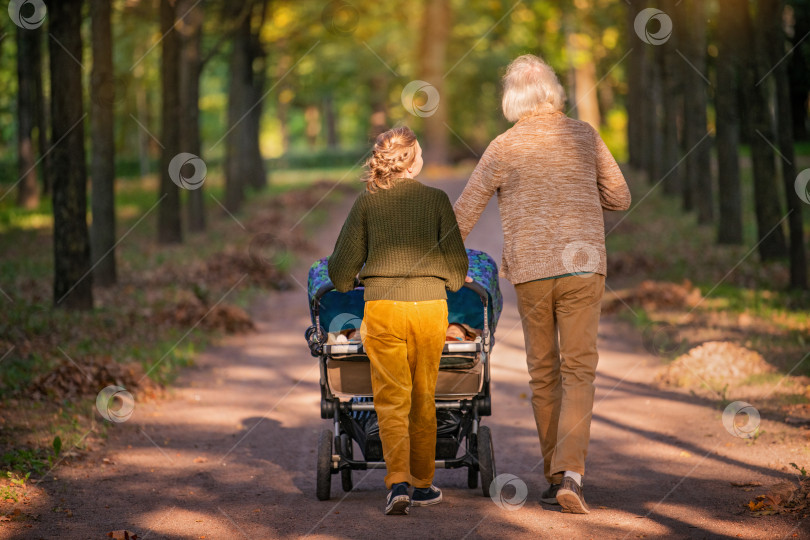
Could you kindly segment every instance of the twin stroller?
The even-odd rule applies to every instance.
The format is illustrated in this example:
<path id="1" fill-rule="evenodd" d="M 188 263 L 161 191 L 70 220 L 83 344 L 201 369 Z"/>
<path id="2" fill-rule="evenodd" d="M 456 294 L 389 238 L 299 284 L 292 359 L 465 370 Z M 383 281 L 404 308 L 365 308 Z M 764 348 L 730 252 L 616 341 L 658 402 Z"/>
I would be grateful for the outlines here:
<path id="1" fill-rule="evenodd" d="M 321 418 L 333 420 L 333 430 L 324 429 L 319 436 L 316 491 L 319 500 L 329 500 L 332 474 L 340 474 L 344 492 L 353 488 L 352 470 L 385 469 L 377 422 L 373 404 L 369 362 L 358 336 L 364 308 L 363 290 L 360 286 L 346 293 L 337 292 L 328 277 L 326 258 L 313 263 L 308 275 L 308 292 L 312 323 L 305 333 L 312 356 L 320 357 Z M 490 360 L 494 333 L 504 302 L 499 289 L 497 264 L 486 253 L 468 249 L 469 275 L 473 280 L 455 293 L 448 292 L 448 322 L 472 330 L 466 340 L 446 342 L 441 360 L 435 396 L 437 416 L 436 468 L 468 468 L 468 487 L 475 489 L 480 483 L 484 497 L 489 495 L 490 485 L 496 475 L 492 436 L 488 427 L 480 425 L 480 417 L 491 415 Z M 354 442 L 360 449 L 362 457 L 354 457 Z"/>

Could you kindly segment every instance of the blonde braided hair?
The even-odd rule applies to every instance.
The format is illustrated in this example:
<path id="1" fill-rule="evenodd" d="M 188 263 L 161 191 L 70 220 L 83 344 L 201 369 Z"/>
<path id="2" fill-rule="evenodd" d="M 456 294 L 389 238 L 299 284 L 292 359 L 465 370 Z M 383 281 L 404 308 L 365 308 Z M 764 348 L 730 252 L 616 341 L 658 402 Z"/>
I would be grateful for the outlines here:
<path id="1" fill-rule="evenodd" d="M 410 128 L 404 126 L 391 129 L 382 133 L 376 138 L 371 157 L 364 163 L 368 171 L 365 178 L 366 188 L 369 192 L 375 192 L 379 189 L 387 189 L 392 187 L 392 181 L 397 178 L 413 164 L 416 158 L 416 136 Z"/>

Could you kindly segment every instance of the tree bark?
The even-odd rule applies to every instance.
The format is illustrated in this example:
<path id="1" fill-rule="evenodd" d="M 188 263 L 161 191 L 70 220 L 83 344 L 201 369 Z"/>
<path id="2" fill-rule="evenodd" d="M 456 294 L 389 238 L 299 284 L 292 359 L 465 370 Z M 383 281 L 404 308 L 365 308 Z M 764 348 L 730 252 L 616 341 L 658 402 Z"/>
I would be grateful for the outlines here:
<path id="1" fill-rule="evenodd" d="M 740 132 L 738 91 L 740 78 L 741 56 L 743 41 L 750 38 L 742 34 L 741 12 L 748 9 L 748 0 L 730 0 L 719 3 L 718 28 L 717 84 L 715 99 L 717 140 L 719 201 L 719 217 L 717 225 L 717 239 L 719 244 L 743 244 L 742 196 L 741 192 L 739 158 Z"/>
<path id="2" fill-rule="evenodd" d="M 764 15 L 768 8 L 767 1 L 758 0 L 757 27 L 752 26 L 750 11 L 746 10 L 742 11 L 744 34 L 750 37 L 745 42 L 744 57 L 748 59 L 745 71 L 744 86 L 744 106 L 750 112 L 748 129 L 752 156 L 754 183 L 754 195 L 758 234 L 758 249 L 762 262 L 784 257 L 787 253 L 784 230 L 780 223 L 782 216 L 777 185 L 777 181 L 773 150 L 770 142 L 775 140 L 769 106 L 770 102 L 765 75 L 770 68 L 763 26 L 765 24 Z"/>
<path id="3" fill-rule="evenodd" d="M 628 84 L 627 107 L 628 122 L 627 127 L 629 162 L 633 168 L 638 169 L 642 167 L 643 160 L 642 155 L 643 151 L 642 144 L 643 110 L 642 106 L 643 100 L 643 71 L 645 51 L 645 44 L 635 35 L 634 22 L 638 12 L 639 4 L 638 0 L 631 0 L 626 9 L 627 17 L 627 31 L 633 43 L 628 65 Z"/>
<path id="4" fill-rule="evenodd" d="M 60 0 L 48 2 L 49 31 L 54 39 L 50 40 L 51 104 L 52 132 L 53 140 L 58 142 L 52 150 L 54 168 L 53 189 L 54 236 L 54 300 L 56 306 L 68 309 L 91 309 L 93 305 L 90 247 L 86 215 L 87 196 L 86 191 L 87 173 L 85 159 L 82 87 L 82 69 L 75 59 L 82 57 L 82 0 Z"/>
<path id="5" fill-rule="evenodd" d="M 180 141 L 181 151 L 201 157 L 201 143 L 199 121 L 200 74 L 202 69 L 201 48 L 203 13 L 203 5 L 194 0 L 177 0 L 177 13 L 185 15 L 178 27 L 181 41 L 180 68 Z M 195 232 L 203 232 L 206 228 L 205 204 L 203 195 L 204 185 L 188 192 L 187 207 L 188 230 Z"/>
<path id="6" fill-rule="evenodd" d="M 328 92 L 323 100 L 324 121 L 325 125 L 327 147 L 330 149 L 337 149 L 339 146 L 339 142 L 337 124 L 337 114 L 335 108 L 334 99 L 332 93 Z"/>
<path id="7" fill-rule="evenodd" d="M 170 0 L 160 0 L 160 21 L 162 40 L 162 52 L 161 75 L 162 94 L 161 117 L 162 122 L 161 142 L 164 146 L 161 156 L 159 196 L 162 200 L 158 206 L 158 241 L 162 244 L 170 244 L 181 243 L 183 239 L 179 188 L 170 177 L 168 171 L 171 160 L 180 152 L 180 131 L 179 127 L 180 117 L 180 94 L 179 90 L 180 38 L 175 26 L 176 14 L 174 3 Z"/>
<path id="8" fill-rule="evenodd" d="M 260 33 L 265 21 L 269 7 L 269 0 L 256 0 L 260 13 L 257 24 L 251 26 L 250 43 L 250 65 L 253 84 L 248 107 L 247 127 L 248 157 L 248 183 L 255 190 L 260 191 L 267 187 L 267 173 L 265 169 L 260 143 L 261 127 L 261 120 L 263 112 L 263 98 L 266 81 L 266 60 L 267 54 L 261 42 Z"/>
<path id="9" fill-rule="evenodd" d="M 598 95 L 596 91 L 597 85 L 596 67 L 590 47 L 589 35 L 578 33 L 573 33 L 568 36 L 569 47 L 571 52 L 574 83 L 574 95 L 573 112 L 578 119 L 588 123 L 598 131 L 601 126 L 601 118 L 599 108 Z"/>
<path id="10" fill-rule="evenodd" d="M 113 109 L 115 86 L 113 76 L 111 21 L 111 3 L 106 0 L 91 0 L 91 11 L 93 70 L 91 78 L 91 140 L 92 148 L 91 171 L 92 190 L 91 205 L 92 209 L 91 244 L 91 253 L 94 266 L 94 280 L 97 285 L 108 286 L 116 283 L 116 257 L 114 248 L 116 240 L 115 204 L 114 195 L 115 189 Z"/>
<path id="11" fill-rule="evenodd" d="M 679 124 L 682 119 L 680 113 L 683 109 L 682 87 L 677 62 L 682 61 L 676 52 L 678 47 L 677 35 L 673 32 L 668 41 L 657 48 L 658 56 L 661 72 L 662 86 L 663 124 L 662 128 L 663 136 L 663 149 L 662 158 L 664 175 L 667 175 L 663 187 L 665 192 L 671 195 L 679 195 L 682 191 L 683 168 L 680 162 L 681 158 L 679 131 Z M 677 0 L 662 0 L 660 8 L 673 19 L 674 25 L 679 23 L 674 19 L 677 15 L 676 6 Z"/>
<path id="12" fill-rule="evenodd" d="M 810 43 L 805 39 L 793 52 L 787 61 L 790 65 L 789 72 L 793 133 L 795 141 L 806 141 L 810 136 L 808 129 L 808 112 L 810 92 Z M 810 0 L 791 0 L 787 3 L 793 8 L 793 43 L 791 48 L 800 40 L 810 33 Z"/>
<path id="13" fill-rule="evenodd" d="M 684 10 L 688 38 L 684 43 L 684 55 L 689 63 L 682 69 L 686 76 L 684 80 L 685 124 L 685 146 L 688 153 L 686 160 L 686 175 L 690 182 L 692 190 L 692 197 L 698 217 L 698 222 L 703 224 L 712 223 L 714 216 L 714 193 L 711 166 L 711 139 L 705 136 L 707 132 L 707 110 L 708 106 L 707 83 L 705 79 L 707 75 L 706 46 L 706 5 L 704 0 L 684 0 L 682 5 Z"/>
<path id="14" fill-rule="evenodd" d="M 374 141 L 382 133 L 388 129 L 387 97 L 388 85 L 388 79 L 383 75 L 374 75 L 369 82 L 369 90 L 371 110 L 369 133 L 369 140 Z"/>
<path id="15" fill-rule="evenodd" d="M 783 159 L 781 165 L 788 212 L 788 226 L 790 234 L 790 288 L 801 290 L 808 289 L 807 266 L 802 210 L 803 203 L 799 198 L 794 186 L 795 179 L 797 175 L 793 133 L 793 120 L 791 108 L 790 82 L 788 72 L 788 62 L 781 61 L 788 51 L 782 24 L 782 14 L 785 6 L 782 0 L 770 0 L 773 17 L 765 42 L 771 45 L 770 63 L 775 66 L 773 73 L 776 89 L 776 109 L 778 144 Z"/>
<path id="16" fill-rule="evenodd" d="M 36 157 L 35 146 L 33 138 L 33 130 L 37 122 L 39 105 L 36 100 L 37 78 L 41 79 L 40 29 L 32 30 L 17 28 L 17 51 L 18 99 L 17 115 L 18 123 L 18 181 L 17 206 L 28 209 L 33 209 L 39 206 L 40 192 L 37 178 Z"/>
<path id="17" fill-rule="evenodd" d="M 449 108 L 449 95 L 445 95 L 446 86 L 444 82 L 446 54 L 451 28 L 452 8 L 449 0 L 426 0 L 423 4 L 423 13 L 420 52 L 420 79 L 432 85 L 438 93 L 440 98 L 438 106 L 432 114 L 424 117 L 424 160 L 426 164 L 443 165 L 448 164 L 449 148 L 449 132 L 446 126 Z"/>
<path id="18" fill-rule="evenodd" d="M 253 28 L 252 16 L 248 15 L 243 20 L 233 36 L 230 66 L 230 76 L 228 110 L 229 133 L 226 140 L 226 174 L 225 207 L 231 212 L 239 211 L 244 201 L 245 191 L 248 186 L 260 189 L 266 185 L 266 175 L 259 144 L 260 124 L 262 109 L 261 100 L 264 84 L 264 74 L 254 72 L 254 61 L 264 59 L 264 54 L 260 47 L 258 31 Z M 244 8 L 234 5 L 234 16 Z M 250 7 L 251 11 L 258 4 L 254 0 Z M 266 3 L 262 0 L 261 9 L 266 11 Z"/>
<path id="19" fill-rule="evenodd" d="M 250 18 L 247 16 L 233 36 L 230 64 L 230 73 L 228 97 L 228 128 L 231 130 L 226 139 L 225 171 L 226 179 L 224 206 L 232 213 L 240 210 L 244 201 L 247 182 L 246 157 L 247 127 L 244 121 L 244 116 L 253 87 L 250 57 L 250 33 L 251 29 Z"/>
<path id="20" fill-rule="evenodd" d="M 40 57 L 34 61 L 38 66 L 37 71 L 38 75 L 35 79 L 35 91 L 37 107 L 37 115 L 36 120 L 38 128 L 38 146 L 41 162 L 40 172 L 41 176 L 42 194 L 48 196 L 51 194 L 52 184 L 52 156 L 50 152 L 49 135 L 50 118 L 48 106 L 45 96 L 43 74 L 43 70 L 47 68 L 44 57 L 41 53 L 47 52 L 47 48 L 43 48 L 41 43 L 42 35 L 40 31 L 39 46 Z"/>

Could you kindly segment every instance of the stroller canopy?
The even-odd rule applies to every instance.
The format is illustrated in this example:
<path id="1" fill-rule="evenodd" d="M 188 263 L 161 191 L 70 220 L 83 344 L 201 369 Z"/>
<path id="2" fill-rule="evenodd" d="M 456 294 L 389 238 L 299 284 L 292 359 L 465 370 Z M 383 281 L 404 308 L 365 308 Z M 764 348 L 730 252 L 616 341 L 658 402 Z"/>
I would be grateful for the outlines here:
<path id="1" fill-rule="evenodd" d="M 312 320 L 314 325 L 316 311 L 320 317 L 320 325 L 329 332 L 335 332 L 348 328 L 359 328 L 364 312 L 364 288 L 360 287 L 346 293 L 340 293 L 334 290 L 328 275 L 327 258 L 322 258 L 314 263 L 308 273 L 308 294 Z M 485 290 L 488 296 L 488 321 L 490 331 L 493 335 L 503 306 L 503 300 L 499 287 L 497 263 L 487 254 L 477 250 L 467 249 L 469 264 L 468 276 Z M 458 292 L 447 292 L 448 302 L 449 322 L 465 324 L 478 329 L 483 328 L 483 313 L 481 300 L 478 294 L 470 288 L 462 287 Z"/>

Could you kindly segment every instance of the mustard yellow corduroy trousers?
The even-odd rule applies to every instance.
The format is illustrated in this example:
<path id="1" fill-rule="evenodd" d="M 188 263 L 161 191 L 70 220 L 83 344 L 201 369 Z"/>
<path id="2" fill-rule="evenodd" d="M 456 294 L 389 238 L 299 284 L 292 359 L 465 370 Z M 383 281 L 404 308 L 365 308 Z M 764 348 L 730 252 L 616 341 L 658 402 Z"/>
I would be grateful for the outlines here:
<path id="1" fill-rule="evenodd" d="M 434 397 L 440 359 L 445 340 L 448 321 L 448 308 L 445 300 L 413 302 L 378 300 L 366 302 L 361 332 L 364 348 L 370 360 L 374 406 L 377 413 L 384 458 L 387 465 L 386 486 L 389 490 L 394 483 L 407 482 L 415 487 L 426 488 L 432 484 L 435 468 L 435 452 L 437 429 Z"/>

